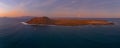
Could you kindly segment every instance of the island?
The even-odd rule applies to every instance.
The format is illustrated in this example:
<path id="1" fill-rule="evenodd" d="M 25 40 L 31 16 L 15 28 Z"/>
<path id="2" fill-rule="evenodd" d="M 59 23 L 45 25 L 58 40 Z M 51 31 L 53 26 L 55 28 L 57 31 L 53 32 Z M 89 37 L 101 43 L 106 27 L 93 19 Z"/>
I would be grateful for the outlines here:
<path id="1" fill-rule="evenodd" d="M 51 19 L 47 17 L 43 16 L 45 17 L 37 17 L 33 18 L 26 22 L 27 24 L 36 25 L 51 25 L 64 26 L 74 26 L 87 25 L 112 25 L 115 24 L 106 20 L 93 20 L 95 19 L 91 20 L 87 20 L 73 19 Z"/>

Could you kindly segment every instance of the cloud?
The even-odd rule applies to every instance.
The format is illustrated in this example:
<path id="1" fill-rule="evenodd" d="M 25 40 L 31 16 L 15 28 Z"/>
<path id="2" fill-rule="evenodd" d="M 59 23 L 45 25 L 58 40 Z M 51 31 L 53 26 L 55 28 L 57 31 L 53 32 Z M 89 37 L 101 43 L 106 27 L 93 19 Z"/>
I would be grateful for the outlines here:
<path id="1" fill-rule="evenodd" d="M 44 0 L 43 2 L 39 1 L 35 3 L 34 3 L 30 6 L 32 6 L 32 8 L 45 7 L 51 5 L 57 1 L 58 0 Z"/>
<path id="2" fill-rule="evenodd" d="M 9 5 L 5 4 L 1 2 L 0 1 L 0 6 L 5 7 L 9 7 Z"/>
<path id="3" fill-rule="evenodd" d="M 115 13 L 110 12 L 105 10 L 100 10 L 94 11 L 82 9 L 78 10 L 72 10 L 68 8 L 66 8 L 62 9 L 64 8 L 60 9 L 58 11 L 58 9 L 51 12 L 50 15 L 50 16 L 57 17 L 78 17 L 87 18 L 85 17 L 90 18 L 115 18 L 120 16 L 120 13 L 119 15 L 120 12 Z"/>
<path id="4" fill-rule="evenodd" d="M 119 7 L 116 3 L 120 2 L 119 1 L 115 1 L 111 0 L 110 1 L 104 0 L 105 1 L 101 0 L 103 1 L 99 0 L 68 0 L 70 1 L 64 0 L 21 0 L 19 3 L 15 2 L 19 0 L 14 0 L 12 1 L 16 3 L 16 5 L 10 6 L 12 5 L 8 5 L 4 3 L 1 3 L 0 1 L 0 5 L 1 5 L 7 8 L 10 7 L 8 8 L 12 7 L 10 10 L 3 14 L 0 15 L 11 16 L 9 17 L 14 16 L 14 17 L 17 16 L 28 16 L 26 15 L 35 16 L 49 15 L 48 16 L 62 17 L 60 16 L 65 17 L 71 17 L 69 16 L 78 17 L 111 17 L 115 16 L 118 17 L 120 16 L 119 12 L 120 14 L 120 10 L 118 10 L 120 7 L 120 5 Z M 0 12 L 7 10 L 3 8 L 0 8 L 0 10 L 3 10 Z"/>
<path id="5" fill-rule="evenodd" d="M 2 15 L 8 12 L 11 7 L 9 7 L 11 6 L 2 2 L 0 2 L 0 14 L 2 18 Z"/>
<path id="6" fill-rule="evenodd" d="M 31 6 L 32 8 L 36 8 L 36 6 L 40 7 L 45 6 L 47 6 L 55 2 L 57 0 L 47 0 L 42 3 L 34 3 L 34 0 L 21 0 L 21 2 L 16 4 L 14 7 L 7 12 L 0 15 L 11 17 L 15 17 L 24 16 L 40 16 L 45 15 L 45 11 L 41 10 L 29 9 L 28 10 L 28 6 Z M 13 1 L 16 2 L 16 0 Z M 38 0 L 36 0 L 36 1 L 37 1 Z"/>
<path id="7" fill-rule="evenodd" d="M 42 11 L 36 12 L 31 12 L 25 11 L 21 9 L 15 9 L 13 10 L 12 10 L 8 12 L 1 14 L 3 16 L 11 17 L 15 17 L 28 16 L 41 16 L 46 15 L 44 13 L 46 12 Z"/>

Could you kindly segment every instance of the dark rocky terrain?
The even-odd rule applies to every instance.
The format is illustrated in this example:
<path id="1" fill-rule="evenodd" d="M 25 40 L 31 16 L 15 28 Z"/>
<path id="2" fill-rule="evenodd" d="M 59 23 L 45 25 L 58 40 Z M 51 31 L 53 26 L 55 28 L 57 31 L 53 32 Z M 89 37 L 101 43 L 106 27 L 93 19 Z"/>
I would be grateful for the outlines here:
<path id="1" fill-rule="evenodd" d="M 35 24 L 38 25 L 36 24 L 40 25 L 38 24 L 49 25 L 54 25 L 67 26 L 73 26 L 86 25 L 111 25 L 115 24 L 106 20 L 85 20 L 71 19 L 51 19 L 47 17 L 37 17 L 33 18 L 25 23 L 31 24 Z"/>

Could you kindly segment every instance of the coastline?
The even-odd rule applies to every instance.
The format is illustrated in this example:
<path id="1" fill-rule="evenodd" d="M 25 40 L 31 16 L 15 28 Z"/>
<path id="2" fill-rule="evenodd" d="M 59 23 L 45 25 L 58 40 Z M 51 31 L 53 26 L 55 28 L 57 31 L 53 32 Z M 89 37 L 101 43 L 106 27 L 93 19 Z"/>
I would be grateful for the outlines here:
<path id="1" fill-rule="evenodd" d="M 30 25 L 36 25 L 49 26 L 49 25 L 56 26 L 75 26 L 88 25 L 114 25 L 114 23 L 106 20 L 93 20 L 95 19 L 87 20 L 82 20 L 78 19 L 80 20 L 72 19 L 51 19 L 47 17 L 37 17 L 33 18 L 30 20 L 26 22 L 23 22 L 23 24 L 27 25 L 25 24 Z"/>

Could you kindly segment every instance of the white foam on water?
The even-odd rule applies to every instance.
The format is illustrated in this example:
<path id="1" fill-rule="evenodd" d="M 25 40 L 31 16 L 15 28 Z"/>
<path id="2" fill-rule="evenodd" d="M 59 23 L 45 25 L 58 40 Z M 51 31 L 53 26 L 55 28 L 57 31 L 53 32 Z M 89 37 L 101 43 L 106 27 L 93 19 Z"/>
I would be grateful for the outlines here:
<path id="1" fill-rule="evenodd" d="M 24 22 L 19 22 L 25 25 L 28 25 L 28 23 Z"/>
<path id="2" fill-rule="evenodd" d="M 38 25 L 36 24 L 29 24 L 25 22 L 21 22 L 22 24 L 27 25 Z"/>
<path id="3" fill-rule="evenodd" d="M 24 25 L 37 25 L 44 26 L 44 24 L 29 24 L 25 22 L 20 22 Z M 50 26 L 57 26 L 55 25 L 47 25 Z"/>
<path id="4" fill-rule="evenodd" d="M 20 22 L 21 24 L 26 25 L 34 25 L 45 26 L 44 24 L 29 24 L 25 22 Z M 58 25 L 46 25 L 49 26 L 60 26 Z M 72 26 L 61 26 L 64 27 L 74 27 Z"/>

